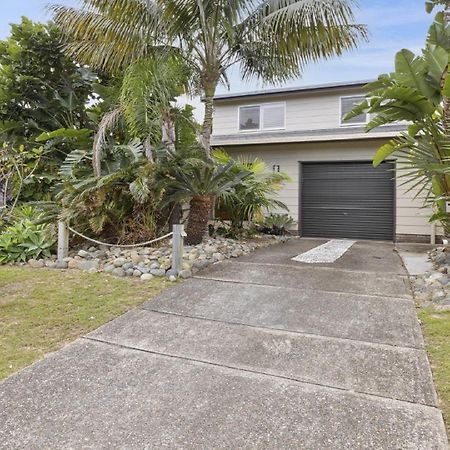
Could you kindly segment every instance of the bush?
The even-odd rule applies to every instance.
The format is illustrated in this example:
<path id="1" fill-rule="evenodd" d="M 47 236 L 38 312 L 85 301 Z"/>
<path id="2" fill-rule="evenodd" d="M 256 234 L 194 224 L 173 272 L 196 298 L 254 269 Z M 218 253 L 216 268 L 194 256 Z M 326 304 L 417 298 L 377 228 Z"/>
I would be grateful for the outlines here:
<path id="1" fill-rule="evenodd" d="M 9 223 L 4 227 L 0 236 L 0 263 L 16 262 L 20 262 L 43 257 L 50 257 L 51 251 L 56 244 L 56 240 L 54 228 L 50 225 L 38 223 L 42 216 L 35 208 L 28 206 L 22 206 L 14 215 Z"/>
<path id="2" fill-rule="evenodd" d="M 276 213 L 266 216 L 260 225 L 259 228 L 260 231 L 267 234 L 278 235 L 284 235 L 289 233 L 288 228 L 296 222 L 287 214 L 274 214 Z"/>

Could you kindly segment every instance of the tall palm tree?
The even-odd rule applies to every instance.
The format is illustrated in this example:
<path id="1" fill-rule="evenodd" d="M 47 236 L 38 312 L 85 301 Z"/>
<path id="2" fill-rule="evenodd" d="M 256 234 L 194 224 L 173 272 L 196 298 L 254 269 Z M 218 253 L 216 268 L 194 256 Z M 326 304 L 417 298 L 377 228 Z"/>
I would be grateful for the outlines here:
<path id="1" fill-rule="evenodd" d="M 228 86 L 227 71 L 234 65 L 238 65 L 243 78 L 258 77 L 267 82 L 281 82 L 299 76 L 307 63 L 335 56 L 355 47 L 359 41 L 366 39 L 366 30 L 364 26 L 354 23 L 352 8 L 355 0 L 83 0 L 80 9 L 56 5 L 52 7 L 55 21 L 67 37 L 66 52 L 77 60 L 94 68 L 109 71 L 121 70 L 136 61 L 167 50 L 179 56 L 193 69 L 192 83 L 193 93 L 199 93 L 204 96 L 205 111 L 200 140 L 209 159 L 213 114 L 213 98 L 220 82 Z"/>

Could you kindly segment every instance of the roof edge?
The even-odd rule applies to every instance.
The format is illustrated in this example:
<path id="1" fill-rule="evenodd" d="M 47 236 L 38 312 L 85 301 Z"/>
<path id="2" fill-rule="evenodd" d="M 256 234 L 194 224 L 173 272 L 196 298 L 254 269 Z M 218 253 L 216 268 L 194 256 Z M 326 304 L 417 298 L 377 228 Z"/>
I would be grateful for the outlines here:
<path id="1" fill-rule="evenodd" d="M 335 89 L 355 87 L 361 87 L 369 83 L 374 81 L 374 79 L 369 80 L 363 80 L 347 82 L 322 84 L 303 86 L 280 88 L 252 91 L 237 93 L 223 94 L 215 95 L 213 99 L 216 101 L 228 100 L 252 97 L 276 95 L 282 94 L 293 93 L 311 92 L 314 91 Z"/>

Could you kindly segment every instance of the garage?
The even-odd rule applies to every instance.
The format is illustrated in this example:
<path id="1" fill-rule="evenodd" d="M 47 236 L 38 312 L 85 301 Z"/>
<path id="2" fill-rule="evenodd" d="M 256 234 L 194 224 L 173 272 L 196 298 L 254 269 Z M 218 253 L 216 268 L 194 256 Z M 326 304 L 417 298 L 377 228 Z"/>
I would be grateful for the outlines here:
<path id="1" fill-rule="evenodd" d="M 301 206 L 300 235 L 307 237 L 344 238 L 358 239 L 393 240 L 395 216 L 395 186 L 393 178 L 394 163 L 384 163 L 375 169 L 370 162 L 322 162 L 318 163 L 300 163 L 300 192 Z"/>

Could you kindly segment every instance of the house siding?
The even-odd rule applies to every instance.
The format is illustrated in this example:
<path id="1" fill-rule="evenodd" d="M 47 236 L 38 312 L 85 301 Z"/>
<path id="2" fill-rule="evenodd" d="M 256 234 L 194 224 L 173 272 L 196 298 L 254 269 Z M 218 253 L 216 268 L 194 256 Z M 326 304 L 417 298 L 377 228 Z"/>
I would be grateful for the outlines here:
<path id="1" fill-rule="evenodd" d="M 288 206 L 290 215 L 298 222 L 300 211 L 299 189 L 300 183 L 300 162 L 312 162 L 365 161 L 371 161 L 376 150 L 386 140 L 355 140 L 344 142 L 318 142 L 270 145 L 235 146 L 227 147 L 227 151 L 233 156 L 244 155 L 251 158 L 259 157 L 266 161 L 270 170 L 275 165 L 279 165 L 281 170 L 289 175 L 290 181 L 285 184 L 278 197 L 282 201 Z M 422 207 L 423 203 L 420 199 L 414 198 L 415 192 L 408 192 L 408 187 L 402 186 L 404 179 L 396 180 L 396 197 L 395 214 L 396 222 L 395 235 L 430 235 L 431 229 L 428 219 L 431 214 L 431 209 Z"/>

